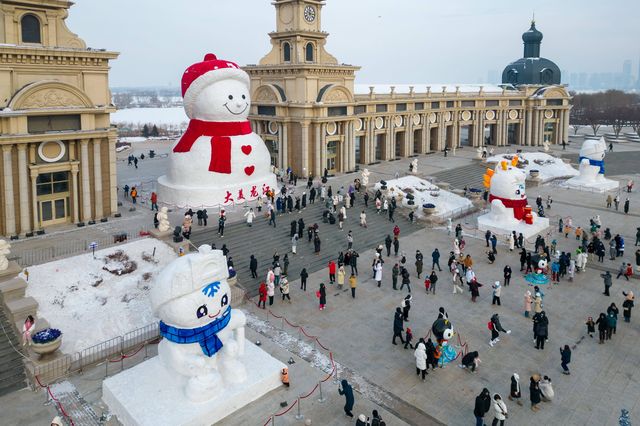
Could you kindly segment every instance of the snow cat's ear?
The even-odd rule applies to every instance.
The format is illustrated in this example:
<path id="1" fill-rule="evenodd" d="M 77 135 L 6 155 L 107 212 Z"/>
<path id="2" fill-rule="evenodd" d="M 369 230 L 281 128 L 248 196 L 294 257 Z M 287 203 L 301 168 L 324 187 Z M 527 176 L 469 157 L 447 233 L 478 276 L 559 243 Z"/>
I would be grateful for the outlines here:
<path id="1" fill-rule="evenodd" d="M 483 175 L 483 183 L 484 187 L 489 188 L 490 186 L 490 181 L 495 171 L 487 167 L 486 174 Z"/>
<path id="2" fill-rule="evenodd" d="M 511 165 L 515 167 L 518 164 L 519 160 L 518 156 L 514 156 L 514 157 L 511 162 Z"/>

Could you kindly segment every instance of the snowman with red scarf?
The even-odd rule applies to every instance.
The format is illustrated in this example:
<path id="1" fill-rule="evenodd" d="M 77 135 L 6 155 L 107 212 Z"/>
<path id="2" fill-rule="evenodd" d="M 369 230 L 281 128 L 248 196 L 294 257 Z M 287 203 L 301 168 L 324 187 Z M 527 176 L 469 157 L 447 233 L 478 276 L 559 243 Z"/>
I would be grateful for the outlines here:
<path id="1" fill-rule="evenodd" d="M 190 120 L 187 130 L 171 151 L 168 173 L 158 179 L 159 200 L 164 203 L 181 207 L 212 207 L 254 200 L 276 186 L 276 178 L 271 169 L 268 149 L 260 137 L 252 131 L 250 123 L 247 119 L 250 109 L 250 78 L 236 63 L 218 59 L 214 54 L 207 54 L 202 62 L 195 63 L 184 72 L 182 79 L 182 91 L 185 111 Z"/>

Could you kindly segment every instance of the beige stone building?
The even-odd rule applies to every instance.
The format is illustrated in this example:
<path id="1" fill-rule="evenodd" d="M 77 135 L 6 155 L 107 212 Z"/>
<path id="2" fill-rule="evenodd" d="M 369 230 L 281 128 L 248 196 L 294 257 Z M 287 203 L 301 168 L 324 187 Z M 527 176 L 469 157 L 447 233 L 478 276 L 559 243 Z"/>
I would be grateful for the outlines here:
<path id="1" fill-rule="evenodd" d="M 64 0 L 1 0 L 0 5 L 0 143 L 2 150 L 0 173 L 0 235 L 13 236 L 28 235 L 52 225 L 67 223 L 85 223 L 106 218 L 117 211 L 115 150 L 116 132 L 110 125 L 110 113 L 114 112 L 108 84 L 109 61 L 118 57 L 117 53 L 87 48 L 86 43 L 66 27 L 65 22 L 71 2 Z"/>
<path id="2" fill-rule="evenodd" d="M 258 64 L 243 67 L 251 75 L 253 104 L 251 118 L 255 130 L 266 141 L 272 156 L 272 163 L 280 168 L 290 166 L 301 176 L 320 175 L 326 167 L 330 174 L 353 171 L 360 165 L 467 146 L 541 145 L 545 141 L 556 145 L 568 139 L 570 97 L 565 87 L 558 85 L 524 84 L 505 84 L 500 86 L 440 85 L 417 84 L 409 85 L 355 85 L 355 77 L 359 67 L 341 64 L 324 49 L 328 35 L 321 27 L 321 12 L 326 2 L 319 0 L 276 0 L 276 30 L 270 34 L 272 49 Z M 523 35 L 526 58 L 529 51 L 539 54 L 542 33 L 529 31 Z M 524 76 L 518 76 L 518 65 L 510 65 L 506 72 L 510 80 L 521 82 Z M 539 80 L 548 81 L 549 69 L 542 69 Z M 332 7 L 341 7 L 336 1 Z M 528 44 L 535 43 L 533 50 Z"/>

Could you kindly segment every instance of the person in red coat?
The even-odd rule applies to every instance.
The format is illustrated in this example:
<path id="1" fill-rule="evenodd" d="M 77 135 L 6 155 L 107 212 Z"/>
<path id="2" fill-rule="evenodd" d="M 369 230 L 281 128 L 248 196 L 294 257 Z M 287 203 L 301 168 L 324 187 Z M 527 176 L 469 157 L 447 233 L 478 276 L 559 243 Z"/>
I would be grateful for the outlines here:
<path id="1" fill-rule="evenodd" d="M 328 265 L 329 271 L 329 278 L 330 284 L 334 284 L 336 279 L 336 263 L 332 260 L 331 260 Z"/>
<path id="2" fill-rule="evenodd" d="M 265 309 L 265 306 L 267 298 L 267 289 L 266 285 L 263 281 L 260 285 L 259 290 L 259 299 L 258 306 L 259 308 L 262 303 L 262 308 Z"/>

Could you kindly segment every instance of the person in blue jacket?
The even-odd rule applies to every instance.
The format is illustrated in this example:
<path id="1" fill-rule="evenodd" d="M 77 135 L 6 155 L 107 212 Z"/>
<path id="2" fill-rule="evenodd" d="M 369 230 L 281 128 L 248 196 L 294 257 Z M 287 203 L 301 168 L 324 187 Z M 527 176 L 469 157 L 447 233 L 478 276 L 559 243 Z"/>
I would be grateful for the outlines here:
<path id="1" fill-rule="evenodd" d="M 341 381 L 341 385 L 338 389 L 339 395 L 344 395 L 346 400 L 344 408 L 345 414 L 350 417 L 353 418 L 352 410 L 354 405 L 354 398 L 352 386 L 348 382 L 345 378 Z"/>

